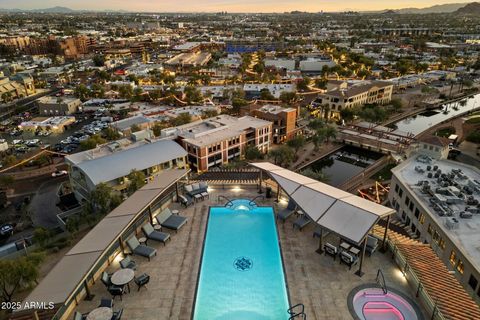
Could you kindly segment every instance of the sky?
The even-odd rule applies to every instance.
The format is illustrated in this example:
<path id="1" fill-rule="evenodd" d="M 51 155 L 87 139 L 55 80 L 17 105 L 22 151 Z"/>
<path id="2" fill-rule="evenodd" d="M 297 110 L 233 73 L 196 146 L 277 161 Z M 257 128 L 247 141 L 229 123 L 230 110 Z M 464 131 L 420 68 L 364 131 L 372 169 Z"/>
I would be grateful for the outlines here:
<path id="1" fill-rule="evenodd" d="M 125 10 L 138 12 L 142 11 L 155 12 L 216 12 L 220 11 L 237 12 L 282 12 L 295 10 L 312 12 L 327 11 L 342 11 L 349 10 L 362 11 L 406 8 L 413 7 L 417 8 L 428 7 L 433 5 L 449 3 L 471 2 L 474 0 L 404 0 L 392 2 L 381 0 L 371 0 L 367 1 L 363 0 L 245 0 L 241 1 L 235 0 L 79 0 L 0 0 L 0 8 L 38 9 L 56 6 L 63 6 L 73 9 L 110 10 Z"/>

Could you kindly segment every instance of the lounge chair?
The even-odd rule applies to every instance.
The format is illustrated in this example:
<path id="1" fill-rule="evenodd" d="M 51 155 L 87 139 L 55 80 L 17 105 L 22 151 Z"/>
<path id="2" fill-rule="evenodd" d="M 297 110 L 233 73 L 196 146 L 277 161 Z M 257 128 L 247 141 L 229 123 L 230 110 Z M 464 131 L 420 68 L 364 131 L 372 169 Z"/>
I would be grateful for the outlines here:
<path id="1" fill-rule="evenodd" d="M 358 257 L 345 251 L 341 251 L 340 254 L 340 264 L 344 263 L 345 264 L 349 266 L 349 269 L 358 262 Z"/>
<path id="2" fill-rule="evenodd" d="M 143 274 L 139 276 L 134 278 L 134 282 L 137 284 L 138 288 L 137 292 L 138 290 L 139 292 L 141 288 L 144 287 L 146 288 L 146 285 L 149 283 L 150 277 L 148 274 L 144 273 Z"/>
<path id="3" fill-rule="evenodd" d="M 126 257 L 120 261 L 120 265 L 122 269 L 126 269 L 128 268 L 134 270 L 136 270 L 136 262 L 133 260 L 132 260 L 130 256 L 128 256 Z"/>
<path id="4" fill-rule="evenodd" d="M 179 195 L 179 200 L 182 205 L 186 207 L 187 207 L 194 204 L 194 202 L 193 198 L 188 195 Z"/>
<path id="5" fill-rule="evenodd" d="M 142 226 L 142 230 L 144 233 L 147 239 L 151 239 L 152 240 L 162 242 L 165 246 L 166 242 L 170 239 L 170 234 L 154 230 L 153 226 L 149 223 L 146 224 Z"/>
<path id="6" fill-rule="evenodd" d="M 150 261 L 151 257 L 155 256 L 157 252 L 155 248 L 150 247 L 139 243 L 138 239 L 134 236 L 129 239 L 126 242 L 133 254 L 139 255 L 145 257 L 147 257 Z"/>
<path id="7" fill-rule="evenodd" d="M 293 228 L 297 227 L 300 231 L 301 230 L 311 222 L 311 219 L 305 214 L 300 215 L 293 223 Z"/>
<path id="8" fill-rule="evenodd" d="M 368 234 L 366 242 L 367 241 L 365 250 L 370 257 L 376 250 L 378 246 L 379 239 L 376 237 Z"/>
<path id="9" fill-rule="evenodd" d="M 187 194 L 193 198 L 196 196 L 194 195 L 201 195 L 206 193 L 208 197 L 208 185 L 206 182 L 202 181 L 198 183 L 194 183 L 189 185 L 185 185 L 185 190 Z"/>
<path id="10" fill-rule="evenodd" d="M 277 213 L 277 219 L 278 219 L 282 220 L 283 224 L 295 211 L 296 207 L 296 204 L 291 198 L 288 203 L 287 207 L 281 210 Z"/>
<path id="11" fill-rule="evenodd" d="M 157 222 L 163 227 L 177 231 L 187 222 L 187 218 L 182 216 L 177 215 L 173 215 L 170 209 L 166 208 L 159 214 L 156 217 Z"/>

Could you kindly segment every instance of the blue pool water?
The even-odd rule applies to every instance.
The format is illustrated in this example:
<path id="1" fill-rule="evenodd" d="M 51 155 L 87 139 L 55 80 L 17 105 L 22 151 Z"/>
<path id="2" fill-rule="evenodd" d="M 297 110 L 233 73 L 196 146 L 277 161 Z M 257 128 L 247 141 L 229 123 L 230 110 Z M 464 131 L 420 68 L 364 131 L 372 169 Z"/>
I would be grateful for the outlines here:
<path id="1" fill-rule="evenodd" d="M 209 217 L 194 311 L 193 320 L 287 320 L 289 304 L 273 210 L 271 207 L 260 207 L 250 204 L 248 200 L 236 200 L 227 207 L 211 207 Z"/>

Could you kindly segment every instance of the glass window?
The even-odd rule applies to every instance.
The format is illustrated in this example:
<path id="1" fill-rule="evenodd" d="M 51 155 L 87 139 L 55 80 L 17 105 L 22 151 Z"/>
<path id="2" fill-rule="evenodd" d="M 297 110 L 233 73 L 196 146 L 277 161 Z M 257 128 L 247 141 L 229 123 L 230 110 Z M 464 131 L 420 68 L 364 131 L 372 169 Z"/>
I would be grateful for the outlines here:
<path id="1" fill-rule="evenodd" d="M 462 260 L 459 259 L 457 264 L 456 269 L 460 274 L 463 274 L 464 272 L 464 266 Z"/>
<path id="2" fill-rule="evenodd" d="M 420 214 L 419 221 L 421 224 L 424 224 L 425 220 L 425 216 L 422 212 L 422 214 Z"/>
<path id="3" fill-rule="evenodd" d="M 478 284 L 478 280 L 472 275 L 471 274 L 468 282 L 468 283 L 470 287 L 474 290 L 475 290 Z"/>
<path id="4" fill-rule="evenodd" d="M 456 254 L 454 250 L 452 250 L 450 255 L 449 260 L 452 265 L 455 265 L 456 261 Z"/>
<path id="5" fill-rule="evenodd" d="M 429 235 L 430 234 L 431 235 L 433 231 L 433 228 L 431 224 L 429 224 L 428 227 L 427 231 Z"/>
<path id="6" fill-rule="evenodd" d="M 419 214 L 419 209 L 417 208 L 415 208 L 415 210 L 414 214 L 417 219 L 419 218 L 420 212 Z"/>

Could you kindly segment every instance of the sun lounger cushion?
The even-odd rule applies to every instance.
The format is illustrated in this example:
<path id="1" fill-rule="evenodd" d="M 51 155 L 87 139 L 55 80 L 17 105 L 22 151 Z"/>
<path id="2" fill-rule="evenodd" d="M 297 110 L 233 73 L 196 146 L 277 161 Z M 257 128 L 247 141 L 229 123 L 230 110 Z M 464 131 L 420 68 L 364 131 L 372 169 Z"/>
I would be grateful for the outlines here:
<path id="1" fill-rule="evenodd" d="M 142 225 L 142 229 L 148 239 L 153 239 L 151 240 L 159 241 L 165 243 L 170 237 L 171 236 L 167 233 L 162 232 L 154 230 L 153 226 L 149 223 L 148 223 L 143 226 Z"/>
<path id="2" fill-rule="evenodd" d="M 132 237 L 126 241 L 128 243 L 127 244 L 134 254 L 135 254 L 150 258 L 156 255 L 156 249 L 145 245 L 141 245 L 138 240 L 134 235 L 133 237 Z"/>
<path id="3" fill-rule="evenodd" d="M 190 185 L 185 185 L 185 188 L 186 192 L 192 192 L 193 190 L 192 186 Z"/>
<path id="4" fill-rule="evenodd" d="M 201 189 L 207 190 L 206 189 L 208 188 L 208 184 L 206 182 L 202 181 L 199 183 L 200 190 Z"/>
<path id="5" fill-rule="evenodd" d="M 194 192 L 195 191 L 196 191 L 200 189 L 200 187 L 199 183 L 195 183 L 191 185 Z"/>
<path id="6" fill-rule="evenodd" d="M 164 210 L 158 215 L 156 217 L 157 220 L 160 225 L 169 229 L 175 230 L 179 230 L 187 221 L 187 218 L 182 216 L 172 214 L 169 208 L 167 208 Z"/>
<path id="7" fill-rule="evenodd" d="M 295 219 L 294 225 L 300 229 L 304 228 L 307 225 L 311 222 L 310 218 L 304 214 L 305 215 L 300 216 L 296 221 Z"/>

